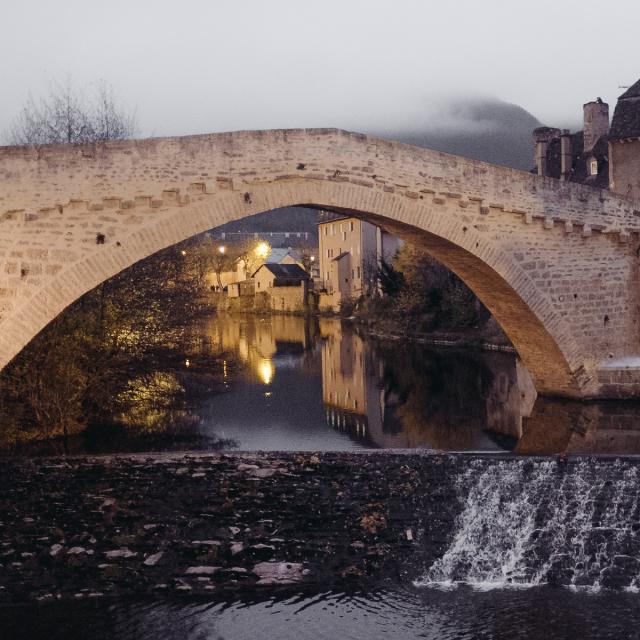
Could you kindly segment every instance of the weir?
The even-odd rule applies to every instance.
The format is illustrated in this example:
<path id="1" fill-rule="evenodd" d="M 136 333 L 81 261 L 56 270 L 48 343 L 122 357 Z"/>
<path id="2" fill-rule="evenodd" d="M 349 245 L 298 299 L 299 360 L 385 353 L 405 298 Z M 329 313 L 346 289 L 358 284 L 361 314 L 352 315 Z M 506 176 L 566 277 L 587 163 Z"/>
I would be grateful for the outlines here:
<path id="1" fill-rule="evenodd" d="M 604 587 L 637 591 L 640 586 L 640 516 L 638 500 L 638 467 L 636 462 L 581 460 L 571 464 L 550 461 L 512 460 L 498 462 L 474 459 L 458 478 L 456 484 L 463 511 L 457 517 L 452 539 L 444 555 L 433 563 L 424 576 L 415 582 L 416 586 L 452 587 L 457 583 L 465 583 L 483 589 L 554 584 L 598 589 Z"/>
<path id="2" fill-rule="evenodd" d="M 218 595 L 283 586 L 348 589 L 387 583 L 436 587 L 416 590 L 425 594 L 470 583 L 476 589 L 562 585 L 558 592 L 569 593 L 568 587 L 636 592 L 640 587 L 640 517 L 637 491 L 640 459 L 554 459 L 518 460 L 511 457 L 389 453 L 179 454 L 7 460 L 0 468 L 0 541 L 3 561 L 0 570 L 0 604 L 89 597 L 169 594 Z"/>

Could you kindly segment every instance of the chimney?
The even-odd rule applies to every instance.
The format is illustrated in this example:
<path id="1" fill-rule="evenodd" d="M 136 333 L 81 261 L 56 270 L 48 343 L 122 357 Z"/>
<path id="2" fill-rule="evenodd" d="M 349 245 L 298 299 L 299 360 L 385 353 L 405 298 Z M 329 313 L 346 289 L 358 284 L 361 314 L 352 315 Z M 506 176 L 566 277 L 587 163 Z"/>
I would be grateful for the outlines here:
<path id="1" fill-rule="evenodd" d="M 609 108 L 608 104 L 603 102 L 600 97 L 595 101 L 589 102 L 583 105 L 584 119 L 584 152 L 587 153 L 593 149 L 599 138 L 608 135 L 609 131 Z"/>
<path id="2" fill-rule="evenodd" d="M 561 166 L 561 180 L 568 180 L 572 171 L 573 159 L 571 140 L 571 135 L 568 129 L 563 129 L 560 138 L 560 142 L 561 148 L 560 152 Z"/>
<path id="3" fill-rule="evenodd" d="M 535 162 L 537 170 L 537 174 L 540 176 L 548 176 L 547 153 L 548 146 L 551 140 L 560 134 L 560 130 L 555 128 L 545 127 L 538 127 L 533 132 L 533 136 L 535 147 Z"/>

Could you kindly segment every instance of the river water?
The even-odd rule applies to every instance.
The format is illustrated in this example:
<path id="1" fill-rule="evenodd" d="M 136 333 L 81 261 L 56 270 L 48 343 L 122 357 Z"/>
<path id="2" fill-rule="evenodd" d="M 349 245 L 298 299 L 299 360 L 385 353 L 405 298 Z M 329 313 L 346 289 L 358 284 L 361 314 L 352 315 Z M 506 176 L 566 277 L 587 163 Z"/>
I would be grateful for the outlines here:
<path id="1" fill-rule="evenodd" d="M 198 337 L 197 350 L 184 353 L 176 367 L 158 373 L 152 384 L 132 381 L 135 400 L 125 413 L 104 417 L 66 444 L 71 453 L 179 449 L 213 449 L 321 451 L 390 448 L 454 451 L 511 452 L 518 454 L 597 453 L 640 453 L 640 403 L 584 403 L 538 398 L 524 366 L 513 353 L 403 343 L 372 338 L 346 321 L 288 316 L 216 316 L 194 322 L 192 330 Z M 22 452 L 50 454 L 64 452 L 59 441 L 30 445 Z"/>
<path id="2" fill-rule="evenodd" d="M 520 455 L 569 453 L 640 454 L 640 408 L 634 403 L 578 403 L 537 398 L 525 369 L 513 353 L 405 344 L 371 338 L 349 324 L 333 319 L 243 316 L 211 318 L 198 323 L 199 346 L 195 352 L 185 353 L 174 378 L 181 386 L 198 388 L 176 412 L 152 396 L 145 395 L 123 422 L 132 426 L 141 414 L 155 416 L 147 427 L 160 433 L 152 448 L 176 448 L 167 434 L 182 420 L 188 425 L 188 437 L 178 442 L 183 448 L 316 451 L 391 448 L 478 452 L 483 455 L 511 452 L 517 456 L 497 465 L 473 464 L 456 480 L 461 510 L 443 556 L 430 566 L 422 567 L 419 578 L 409 583 L 387 581 L 363 593 L 288 591 L 275 596 L 240 596 L 235 600 L 82 601 L 0 609 L 0 638 L 120 639 L 349 638 L 563 639 L 640 638 L 640 483 L 635 466 L 625 467 L 613 460 L 581 467 L 558 483 L 552 469 L 557 462 L 516 458 Z M 89 437 L 74 441 L 75 452 L 139 449 L 131 438 Z M 214 382 L 202 385 L 200 377 L 209 358 Z"/>

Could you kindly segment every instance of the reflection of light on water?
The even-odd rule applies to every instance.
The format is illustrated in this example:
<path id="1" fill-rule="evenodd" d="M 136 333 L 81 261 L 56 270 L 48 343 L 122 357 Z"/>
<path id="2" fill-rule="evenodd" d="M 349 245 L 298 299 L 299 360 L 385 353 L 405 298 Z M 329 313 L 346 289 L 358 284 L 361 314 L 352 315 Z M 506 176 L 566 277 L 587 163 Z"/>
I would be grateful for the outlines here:
<path id="1" fill-rule="evenodd" d="M 272 392 L 265 392 L 264 395 L 265 398 L 268 398 L 272 396 Z"/>
<path id="2" fill-rule="evenodd" d="M 274 369 L 271 361 L 267 359 L 262 359 L 258 366 L 258 372 L 259 376 L 264 384 L 266 385 L 270 384 L 273 378 L 274 373 Z"/>
<path id="3" fill-rule="evenodd" d="M 228 376 L 228 371 L 227 362 L 225 359 L 223 362 L 223 379 L 225 379 L 226 380 Z"/>

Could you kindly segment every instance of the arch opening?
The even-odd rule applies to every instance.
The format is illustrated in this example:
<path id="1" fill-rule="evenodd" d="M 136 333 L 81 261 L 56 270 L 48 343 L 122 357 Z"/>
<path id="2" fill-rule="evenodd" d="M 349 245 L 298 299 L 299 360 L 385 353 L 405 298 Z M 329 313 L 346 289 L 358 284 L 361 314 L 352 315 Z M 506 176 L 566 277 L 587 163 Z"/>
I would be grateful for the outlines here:
<path id="1" fill-rule="evenodd" d="M 470 229 L 452 228 L 446 217 L 423 205 L 420 217 L 404 213 L 404 204 L 398 196 L 361 193 L 351 185 L 332 187 L 330 197 L 324 193 L 326 185 L 313 186 L 314 195 L 309 198 L 309 185 L 294 180 L 292 184 L 266 185 L 253 190 L 248 199 L 245 194 L 231 194 L 210 202 L 179 208 L 168 218 L 148 225 L 125 239 L 101 244 L 99 252 L 60 273 L 49 286 L 24 304 L 24 308 L 8 320 L 15 325 L 4 336 L 13 334 L 11 346 L 0 338 L 0 348 L 4 362 L 8 362 L 41 330 L 69 304 L 91 289 L 127 267 L 162 249 L 222 224 L 276 208 L 297 206 L 319 208 L 353 216 L 377 225 L 422 248 L 461 279 L 489 310 L 512 343 L 529 370 L 539 393 L 560 396 L 585 397 L 585 388 L 580 376 L 584 360 L 560 318 L 509 256 Z M 50 289 L 60 291 L 61 295 L 51 296 Z M 27 324 L 22 322 L 25 316 L 31 318 Z M 13 336 L 21 334 L 17 342 Z"/>

